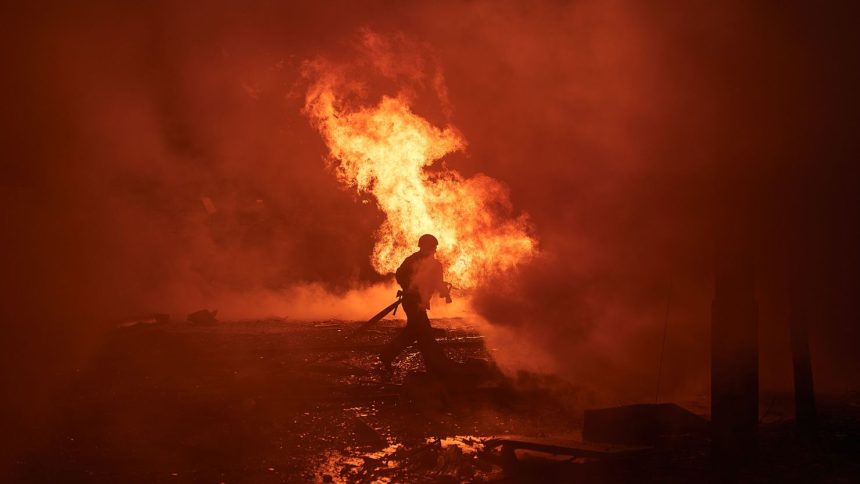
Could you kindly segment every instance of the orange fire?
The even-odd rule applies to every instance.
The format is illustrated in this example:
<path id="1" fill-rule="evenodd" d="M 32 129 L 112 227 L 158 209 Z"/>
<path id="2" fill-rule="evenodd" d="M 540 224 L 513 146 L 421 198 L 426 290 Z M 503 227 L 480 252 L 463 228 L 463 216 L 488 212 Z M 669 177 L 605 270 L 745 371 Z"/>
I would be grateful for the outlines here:
<path id="1" fill-rule="evenodd" d="M 375 270 L 382 274 L 394 272 L 405 257 L 415 251 L 418 238 L 425 233 L 434 234 L 440 241 L 437 257 L 446 267 L 446 279 L 456 287 L 464 289 L 472 288 L 487 277 L 511 270 L 536 252 L 536 241 L 529 234 L 526 215 L 514 216 L 505 186 L 485 175 L 465 178 L 455 171 L 446 168 L 430 171 L 426 169 L 448 154 L 466 149 L 466 142 L 454 127 L 439 128 L 413 112 L 404 96 L 393 97 L 383 96 L 378 105 L 350 107 L 335 93 L 337 83 L 324 79 L 317 82 L 308 92 L 305 109 L 327 144 L 338 179 L 362 193 L 371 194 L 387 219 L 379 229 L 371 261 Z"/>

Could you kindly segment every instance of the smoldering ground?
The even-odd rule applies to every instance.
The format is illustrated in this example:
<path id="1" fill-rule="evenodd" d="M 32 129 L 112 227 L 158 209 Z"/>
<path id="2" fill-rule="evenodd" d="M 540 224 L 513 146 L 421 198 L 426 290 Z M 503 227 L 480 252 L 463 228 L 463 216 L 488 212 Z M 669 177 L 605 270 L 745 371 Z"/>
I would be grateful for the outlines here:
<path id="1" fill-rule="evenodd" d="M 448 104 L 416 105 L 416 111 L 436 123 L 451 122 L 469 142 L 468 154 L 445 161 L 466 176 L 482 172 L 508 185 L 513 206 L 530 215 L 542 254 L 515 279 L 497 281 L 476 293 L 476 309 L 498 330 L 500 360 L 512 366 L 540 366 L 621 399 L 652 395 L 667 300 L 670 304 L 664 391 L 694 394 L 706 388 L 711 267 L 717 233 L 747 241 L 758 255 L 763 385 L 785 386 L 790 382 L 784 278 L 797 250 L 815 257 L 800 259 L 818 313 L 813 332 L 814 360 L 825 388 L 856 385 L 856 311 L 849 299 L 857 287 L 856 226 L 851 224 L 856 147 L 856 35 L 845 23 L 851 14 L 838 5 L 766 7 L 668 2 L 659 8 L 624 2 L 325 3 L 317 5 L 211 2 L 203 4 L 94 2 L 84 5 L 19 6 L 12 10 L 2 53 L 6 56 L 3 177 L 5 342 L 4 383 L 19 389 L 7 403 L 36 417 L 59 395 L 54 376 L 85 361 L 114 319 L 149 311 L 187 311 L 232 296 L 234 314 L 260 312 L 259 297 L 312 283 L 335 295 L 384 280 L 368 263 L 381 213 L 339 185 L 324 161 L 325 145 L 303 114 L 302 62 L 322 55 L 348 57 L 360 28 L 405 36 L 427 47 L 443 72 Z"/>

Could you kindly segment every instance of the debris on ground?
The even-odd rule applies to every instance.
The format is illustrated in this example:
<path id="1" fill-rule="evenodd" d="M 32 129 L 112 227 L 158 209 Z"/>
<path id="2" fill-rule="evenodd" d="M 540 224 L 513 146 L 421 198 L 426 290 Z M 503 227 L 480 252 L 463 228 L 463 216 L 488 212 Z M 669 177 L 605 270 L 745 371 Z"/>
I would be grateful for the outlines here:
<path id="1" fill-rule="evenodd" d="M 352 431 L 358 442 L 376 447 L 384 447 L 387 445 L 387 441 L 360 416 L 353 417 Z"/>
<path id="2" fill-rule="evenodd" d="M 352 455 L 345 455 L 341 453 L 332 453 L 319 468 L 317 475 L 319 479 L 324 480 L 326 476 L 335 476 L 332 481 L 343 482 L 412 482 L 418 480 L 429 482 L 484 482 L 500 479 L 503 475 L 503 471 L 496 457 L 484 451 L 482 439 L 477 437 L 456 435 L 445 437 L 430 437 L 414 445 L 393 444 L 379 451 Z"/>
<path id="3" fill-rule="evenodd" d="M 637 404 L 608 408 L 584 410 L 583 437 L 586 441 L 625 444 L 656 444 L 659 440 L 686 435 L 706 435 L 710 424 L 706 419 L 672 403 L 662 403 L 658 404 Z"/>
<path id="4" fill-rule="evenodd" d="M 678 482 L 716 482 L 716 471 L 710 463 L 707 439 L 694 436 L 657 441 L 653 452 L 610 459 L 537 445 L 562 436 L 582 440 L 583 407 L 593 401 L 582 389 L 555 375 L 526 372 L 502 373 L 476 330 L 463 321 L 444 322 L 446 333 L 441 341 L 447 357 L 456 363 L 446 376 L 426 375 L 421 356 L 415 348 L 400 355 L 387 375 L 374 369 L 379 360 L 373 349 L 394 337 L 404 322 L 385 320 L 358 338 L 349 338 L 354 322 L 306 322 L 278 319 L 213 323 L 214 311 L 205 310 L 203 324 L 137 324 L 134 330 L 115 331 L 94 353 L 91 364 L 75 375 L 57 418 L 46 422 L 39 430 L 46 444 L 23 458 L 13 471 L 15 482 L 163 482 L 178 476 L 190 482 Z M 813 447 L 796 440 L 790 420 L 761 426 L 758 467 L 746 476 L 750 482 L 793 481 L 856 482 L 860 413 L 857 394 L 832 402 L 821 399 L 821 442 Z M 506 467 L 501 446 L 489 440 L 518 434 L 513 470 Z M 774 415 L 793 408 L 791 395 L 770 402 Z M 702 400 L 683 403 L 701 414 Z"/>
<path id="5" fill-rule="evenodd" d="M 209 325 L 218 323 L 218 320 L 216 318 L 217 310 L 201 309 L 188 315 L 187 320 L 194 324 Z"/>
<path id="6" fill-rule="evenodd" d="M 169 314 L 161 313 L 155 313 L 141 317 L 137 317 L 128 319 L 119 323 L 116 327 L 123 328 L 127 328 L 142 325 L 146 325 L 165 324 L 169 322 L 170 318 Z"/>

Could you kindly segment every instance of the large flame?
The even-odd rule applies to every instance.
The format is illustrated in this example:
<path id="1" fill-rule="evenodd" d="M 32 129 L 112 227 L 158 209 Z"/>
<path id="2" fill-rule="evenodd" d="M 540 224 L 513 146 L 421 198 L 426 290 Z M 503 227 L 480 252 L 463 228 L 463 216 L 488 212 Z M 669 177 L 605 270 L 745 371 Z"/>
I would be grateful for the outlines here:
<path id="1" fill-rule="evenodd" d="M 327 144 L 340 181 L 374 197 L 387 219 L 379 230 L 371 261 L 375 269 L 382 274 L 393 272 L 406 256 L 415 251 L 418 238 L 425 233 L 434 234 L 440 241 L 437 256 L 446 267 L 446 279 L 458 288 L 473 288 L 484 278 L 512 269 L 535 252 L 537 243 L 528 233 L 526 216 L 512 217 L 507 191 L 498 181 L 483 175 L 465 179 L 457 172 L 444 168 L 432 171 L 425 169 L 445 155 L 465 149 L 466 142 L 453 127 L 438 128 L 414 113 L 404 97 L 383 97 L 378 105 L 349 109 L 335 93 L 335 84 L 320 80 L 308 93 L 305 108 Z"/>

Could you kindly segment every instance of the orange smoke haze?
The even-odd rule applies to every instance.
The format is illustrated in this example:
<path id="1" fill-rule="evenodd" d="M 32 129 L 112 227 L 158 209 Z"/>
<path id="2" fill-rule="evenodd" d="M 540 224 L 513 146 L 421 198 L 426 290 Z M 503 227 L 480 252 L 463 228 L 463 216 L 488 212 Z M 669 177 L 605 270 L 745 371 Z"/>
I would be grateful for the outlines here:
<path id="1" fill-rule="evenodd" d="M 0 180 L 3 229 L 5 378 L 21 411 L 38 412 L 31 401 L 51 402 L 51 380 L 86 363 L 118 319 L 164 311 L 179 319 L 202 307 L 217 309 L 224 319 L 261 316 L 367 318 L 392 300 L 390 273 L 425 231 L 436 234 L 451 281 L 470 291 L 471 309 L 459 298 L 458 314 L 477 311 L 499 359 L 507 367 L 544 369 L 620 400 L 653 399 L 667 304 L 669 311 L 662 389 L 666 398 L 707 392 L 714 246 L 717 234 L 746 243 L 755 254 L 760 315 L 762 388 L 788 389 L 791 383 L 786 283 L 789 272 L 803 273 L 810 299 L 813 361 L 820 390 L 856 386 L 858 318 L 857 196 L 856 86 L 860 84 L 856 14 L 845 8 L 800 2 L 772 6 L 750 2 L 537 1 L 336 2 L 116 1 L 10 6 L 3 41 L 3 172 Z"/>

